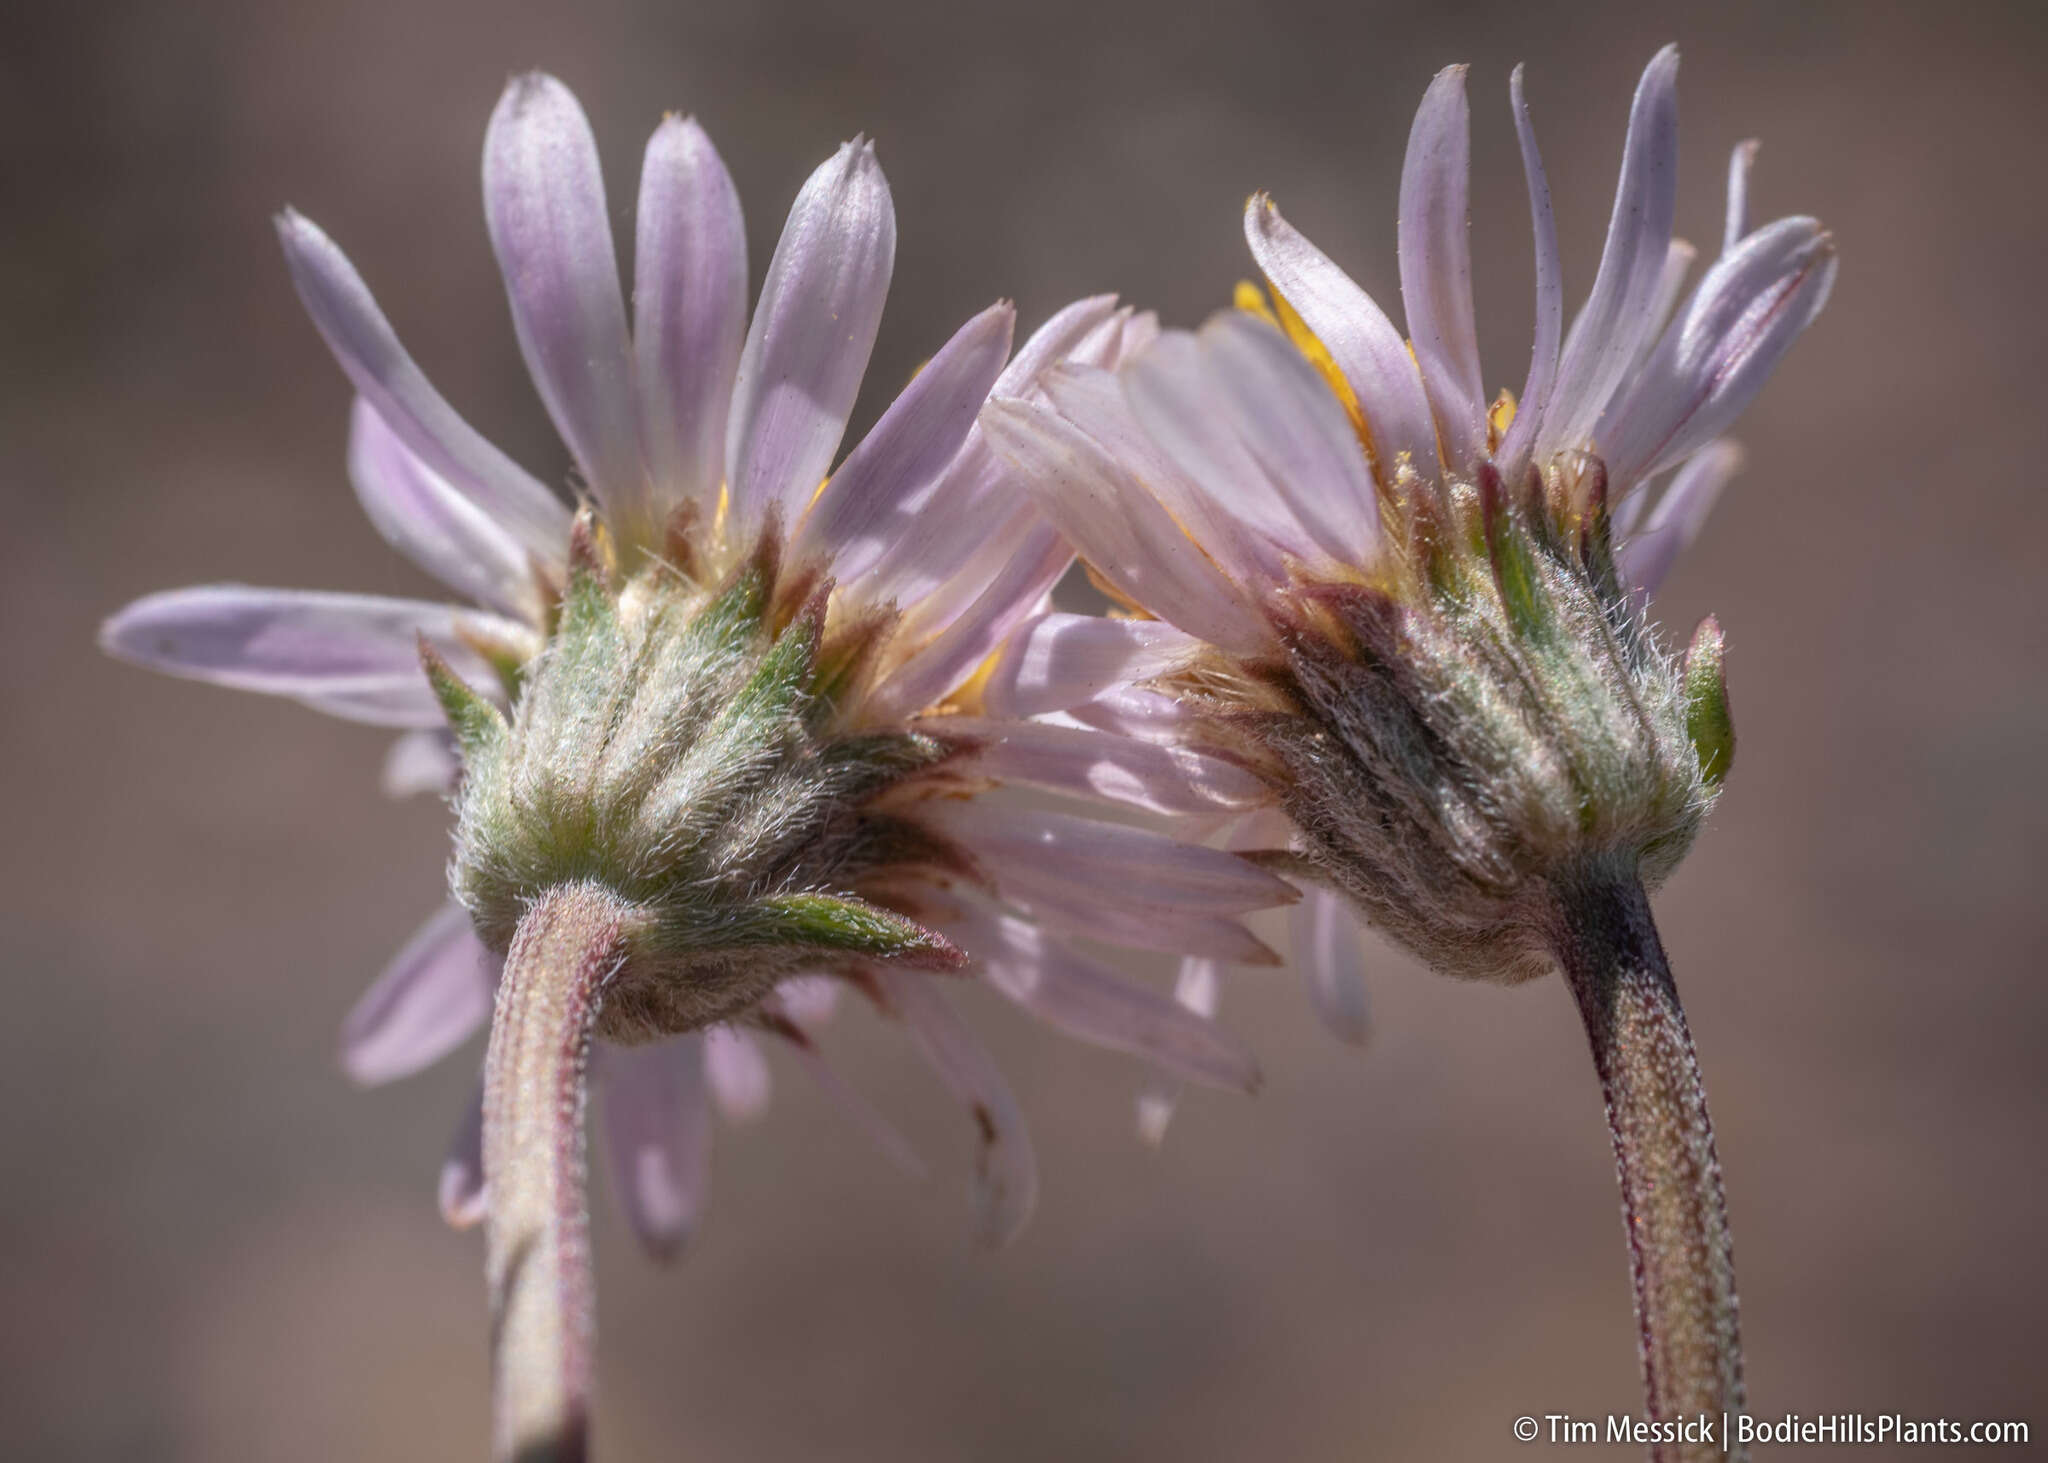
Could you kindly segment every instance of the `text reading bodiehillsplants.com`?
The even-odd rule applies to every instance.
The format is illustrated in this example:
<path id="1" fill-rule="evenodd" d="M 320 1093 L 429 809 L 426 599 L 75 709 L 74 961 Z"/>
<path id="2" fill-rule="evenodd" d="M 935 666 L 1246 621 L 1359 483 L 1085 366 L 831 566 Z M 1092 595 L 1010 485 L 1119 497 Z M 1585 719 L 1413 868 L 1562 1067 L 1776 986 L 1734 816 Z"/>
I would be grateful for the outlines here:
<path id="1" fill-rule="evenodd" d="M 1558 1445 L 1601 1445 L 1708 1444 L 1726 1451 L 1758 1444 L 1840 1445 L 2024 1445 L 2032 1441 L 2030 1424 L 2023 1421 L 1980 1421 L 1910 1417 L 1899 1414 L 1835 1413 L 1812 1415 L 1790 1413 L 1775 1417 L 1700 1413 L 1684 1419 L 1649 1419 L 1635 1414 L 1611 1414 L 1593 1419 L 1558 1412 L 1516 1418 L 1512 1435 L 1522 1443 Z"/>

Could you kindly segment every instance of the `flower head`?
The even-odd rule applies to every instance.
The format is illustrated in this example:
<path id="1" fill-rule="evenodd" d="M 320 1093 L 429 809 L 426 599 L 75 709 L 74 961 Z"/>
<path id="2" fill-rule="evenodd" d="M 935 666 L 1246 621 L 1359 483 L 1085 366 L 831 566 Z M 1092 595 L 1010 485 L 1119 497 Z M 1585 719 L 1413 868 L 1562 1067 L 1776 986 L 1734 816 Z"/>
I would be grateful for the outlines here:
<path id="1" fill-rule="evenodd" d="M 1030 1210 L 1036 1177 L 1014 1102 L 934 982 L 968 971 L 1071 1035 L 1145 1056 L 1197 1081 L 1247 1088 L 1256 1075 L 1244 1051 L 1206 1020 L 1104 968 L 1070 938 L 1269 959 L 1240 916 L 1293 895 L 1273 874 L 1139 825 L 1143 813 L 1228 813 L 1259 801 L 1258 781 L 1233 762 L 1016 709 L 1040 673 L 1016 659 L 1038 630 L 1064 624 L 1043 602 L 1072 557 L 976 424 L 989 393 L 1030 395 L 1055 361 L 1110 367 L 1156 328 L 1107 296 L 1070 305 L 1011 356 L 1012 308 L 998 303 L 962 325 L 835 468 L 890 283 L 896 231 L 890 195 L 871 144 L 850 142 L 811 176 L 796 200 L 750 315 L 740 201 L 715 149 L 694 121 L 669 117 L 649 141 L 641 177 L 630 310 L 620 285 L 594 139 L 569 90 L 539 74 L 512 82 L 491 121 L 483 161 L 487 220 L 526 364 L 581 477 L 575 510 L 464 423 L 415 365 L 344 255 L 311 222 L 287 212 L 278 229 L 299 294 L 357 391 L 348 464 L 364 509 L 387 540 L 478 607 L 216 586 L 146 597 L 107 623 L 110 652 L 164 671 L 295 698 L 336 715 L 409 729 L 388 769 L 394 785 L 453 789 L 458 824 L 450 906 L 433 916 L 349 1020 L 344 1060 L 365 1081 L 403 1075 L 446 1053 L 487 1017 L 497 972 L 527 911 L 551 888 L 601 888 L 618 967 L 607 974 L 596 1057 L 615 1162 L 636 1227 L 655 1248 L 672 1248 L 690 1224 L 702 1189 L 706 1087 L 733 1113 L 758 1108 L 765 1078 L 751 1032 L 784 1038 L 810 1056 L 808 1027 L 846 983 L 902 1022 L 973 1113 L 984 1148 L 977 1189 L 981 1232 L 1005 1238 Z M 473 1112 L 443 1180 L 444 1209 L 465 1218 L 481 1212 L 480 1119 Z M 1067 795 L 1062 812 L 1004 796 L 1012 785 Z"/>
<path id="2" fill-rule="evenodd" d="M 1468 118 L 1462 66 L 1438 75 L 1416 115 L 1402 180 L 1398 240 L 1405 333 L 1261 194 L 1248 205 L 1245 232 L 1272 294 L 1245 285 L 1238 305 L 1194 333 L 1171 331 L 1116 366 L 1065 365 L 1048 374 L 1045 402 L 996 402 L 983 420 L 1113 595 L 1208 643 L 1208 656 L 1111 703 L 1149 694 L 1182 746 L 1226 751 L 1262 771 L 1291 844 L 1266 862 L 1331 891 L 1442 971 L 1513 982 L 1552 969 L 1559 887 L 1609 868 L 1654 884 L 1676 866 L 1712 803 L 1732 751 L 1718 627 L 1709 619 L 1681 658 L 1662 650 L 1644 606 L 1738 459 L 1721 435 L 1824 302 L 1836 271 L 1832 238 L 1808 217 L 1748 227 L 1745 189 L 1754 144 L 1736 150 L 1723 251 L 1688 295 L 1681 288 L 1694 251 L 1674 236 L 1676 50 L 1652 60 L 1634 102 L 1606 247 L 1590 295 L 1568 333 L 1547 189 L 1517 71 L 1511 88 L 1535 226 L 1537 302 L 1533 358 L 1521 393 L 1488 400 L 1476 343 L 1468 248 Z M 1297 928 L 1327 961 L 1354 966 L 1350 940 L 1318 899 Z M 1357 1004 L 1333 993 L 1325 1009 L 1349 1021 Z"/>

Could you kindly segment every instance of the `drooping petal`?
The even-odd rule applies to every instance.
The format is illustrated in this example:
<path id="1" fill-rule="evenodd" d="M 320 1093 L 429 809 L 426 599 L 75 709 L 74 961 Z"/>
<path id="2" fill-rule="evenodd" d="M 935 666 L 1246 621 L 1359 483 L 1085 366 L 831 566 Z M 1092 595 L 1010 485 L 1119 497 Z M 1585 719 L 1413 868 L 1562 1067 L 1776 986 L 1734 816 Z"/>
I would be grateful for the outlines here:
<path id="1" fill-rule="evenodd" d="M 1009 355 L 1015 311 L 1007 302 L 994 305 L 966 322 L 895 399 L 866 437 L 855 447 L 811 507 L 795 537 L 794 558 L 821 555 L 840 584 L 859 594 L 862 577 L 890 546 L 907 534 L 918 515 L 953 513 L 980 506 L 941 499 L 929 491 L 962 446 Z"/>
<path id="2" fill-rule="evenodd" d="M 417 729 L 401 733 L 388 749 L 380 777 L 380 787 L 391 798 L 403 798 L 425 793 L 446 794 L 454 789 L 461 765 L 452 737 L 445 727 L 437 729 Z"/>
<path id="3" fill-rule="evenodd" d="M 937 722 L 950 734 L 965 737 L 976 745 L 967 765 L 1002 781 L 1032 785 L 1085 798 L 1107 799 L 1166 814 L 1212 814 L 1256 806 L 1268 796 L 1260 780 L 1240 766 L 1190 750 L 1141 741 L 1089 728 L 1025 720 L 983 720 L 958 716 Z"/>
<path id="4" fill-rule="evenodd" d="M 971 802 L 932 802 L 921 806 L 920 816 L 981 858 L 1000 880 L 1015 879 L 1020 892 L 1035 887 L 1071 889 L 1078 893 L 1109 890 L 1126 905 L 1163 910 L 1186 910 L 1207 915 L 1236 913 L 1295 901 L 1292 886 L 1232 854 L 1181 841 L 1156 832 L 1042 809 L 996 805 L 984 799 Z"/>
<path id="5" fill-rule="evenodd" d="M 601 504 L 615 520 L 644 521 L 648 511 L 647 477 L 640 455 L 632 355 L 595 138 L 581 108 L 566 86 L 544 73 L 530 73 L 510 81 L 489 123 L 484 148 L 484 196 L 489 233 L 507 288 L 517 339 L 542 401 Z"/>
<path id="6" fill-rule="evenodd" d="M 1165 674 L 1191 657 L 1200 647 L 1192 637 L 1164 622 L 1048 612 L 1033 618 L 1010 635 L 982 691 L 982 704 L 991 716 L 1023 718 L 1065 709 L 1097 697 L 1117 685 L 1147 680 Z"/>
<path id="7" fill-rule="evenodd" d="M 1226 385 L 1224 410 L 1273 489 L 1309 537 L 1338 563 L 1353 567 L 1371 562 L 1380 547 L 1378 494 L 1349 419 L 1316 370 L 1275 328 L 1241 310 L 1217 313 L 1199 334 L 1216 378 Z"/>
<path id="8" fill-rule="evenodd" d="M 1114 886 L 1100 883 L 1088 886 L 1012 866 L 1004 869 L 1001 883 L 1004 897 L 1051 927 L 1071 936 L 1137 949 L 1176 954 L 1203 953 L 1235 964 L 1276 967 L 1281 958 L 1246 926 L 1240 917 L 1209 914 L 1193 903 L 1175 908 L 1136 905 L 1120 898 Z"/>
<path id="9" fill-rule="evenodd" d="M 633 344 L 643 449 L 657 512 L 693 502 L 707 518 L 714 510 L 725 467 L 727 426 L 734 378 L 747 327 L 748 260 L 743 216 L 737 191 L 713 144 L 694 119 L 670 116 L 656 129 L 645 150 L 637 209 L 633 307 Z"/>
<path id="10" fill-rule="evenodd" d="M 346 374 L 394 433 L 431 469 L 489 513 L 544 565 L 559 565 L 565 556 L 570 512 L 548 489 L 472 428 L 434 388 L 407 353 L 359 275 L 339 249 L 310 221 L 287 209 L 276 222 L 294 285 L 312 320 Z"/>
<path id="11" fill-rule="evenodd" d="M 1813 219 L 1794 217 L 1760 228 L 1716 262 L 1601 428 L 1612 479 L 1624 484 L 1640 480 L 1683 458 L 1731 425 L 1826 301 L 1836 273 L 1837 259 L 1832 237 Z"/>
<path id="12" fill-rule="evenodd" d="M 671 1259 L 684 1246 L 702 1210 L 708 1186 L 712 1135 L 704 1072 L 704 1038 L 695 1033 L 632 1047 L 605 1045 L 595 1054 L 605 1143 L 615 1194 L 641 1244 L 657 1260 Z"/>
<path id="13" fill-rule="evenodd" d="M 922 1180 L 927 1174 L 926 1165 L 907 1139 L 877 1108 L 840 1076 L 811 1041 L 791 1042 L 791 1048 L 836 1109 L 851 1119 L 892 1163 L 914 1179 Z"/>
<path id="14" fill-rule="evenodd" d="M 116 658 L 169 674 L 262 693 L 295 697 L 333 713 L 379 724 L 423 727 L 440 725 L 444 718 L 419 664 L 418 641 L 424 635 L 464 677 L 480 684 L 489 678 L 488 666 L 464 642 L 464 625 L 473 625 L 492 638 L 519 643 L 526 628 L 487 614 L 435 604 L 370 596 L 218 585 L 163 592 L 136 600 L 101 626 L 100 646 Z"/>
<path id="15" fill-rule="evenodd" d="M 445 1222 L 459 1230 L 472 1227 L 484 1220 L 488 1208 L 482 1160 L 483 1089 L 480 1082 L 465 1109 L 438 1176 L 437 1203 Z"/>
<path id="16" fill-rule="evenodd" d="M 779 981 L 775 987 L 774 998 L 782 1013 L 799 1026 L 806 1029 L 828 1021 L 837 1009 L 844 982 L 834 977 L 822 975 L 793 976 Z"/>
<path id="17" fill-rule="evenodd" d="M 704 1034 L 705 1073 L 720 1113 L 729 1121 L 744 1122 L 759 1118 L 768 1106 L 772 1083 L 766 1059 L 758 1041 L 750 1033 L 728 1025 L 711 1026 Z"/>
<path id="18" fill-rule="evenodd" d="M 367 398 L 357 397 L 352 409 L 348 456 L 350 478 L 367 517 L 386 541 L 431 575 L 471 599 L 525 620 L 539 618 L 540 593 L 528 550 L 512 532 L 425 462 L 394 432 Z"/>
<path id="19" fill-rule="evenodd" d="M 1677 173 L 1676 46 L 1667 46 L 1648 64 L 1635 94 L 1607 241 L 1592 289 L 1565 342 L 1549 412 L 1538 436 L 1536 457 L 1545 461 L 1556 452 L 1582 446 L 1638 351 L 1672 235 Z"/>
<path id="20" fill-rule="evenodd" d="M 924 1056 L 951 1090 L 969 1107 L 980 1145 L 971 1193 L 975 1239 L 987 1245 L 1002 1245 L 1017 1236 L 1035 1206 L 1038 1184 L 1035 1159 L 1023 1118 L 1009 1088 L 990 1056 L 925 975 L 877 968 L 873 978 L 892 1011 L 903 1021 Z"/>
<path id="21" fill-rule="evenodd" d="M 1402 336 L 1378 305 L 1321 251 L 1284 220 L 1266 194 L 1251 199 L 1245 217 L 1245 233 L 1255 259 L 1278 295 L 1291 307 L 1320 342 L 1349 385 L 1364 419 L 1384 482 L 1391 486 L 1404 457 L 1424 481 L 1435 481 L 1439 471 L 1436 430 L 1420 374 Z"/>
<path id="22" fill-rule="evenodd" d="M 972 920 L 963 940 L 976 950 L 989 981 L 1005 995 L 1056 1028 L 1083 1041 L 1141 1057 L 1182 1078 L 1206 1085 L 1250 1092 L 1259 1086 L 1258 1065 L 1240 1041 L 1187 1007 L 1113 973 L 1048 936 L 1040 926 L 1005 915 L 993 914 Z"/>
<path id="23" fill-rule="evenodd" d="M 1523 67 L 1517 64 L 1511 76 L 1511 106 L 1514 111 L 1532 218 L 1536 303 L 1531 362 L 1514 419 L 1502 441 L 1498 456 L 1501 473 L 1508 482 L 1517 482 L 1528 465 L 1530 453 L 1548 413 L 1555 383 L 1562 330 L 1563 292 L 1561 266 L 1550 192 L 1524 94 Z"/>
<path id="24" fill-rule="evenodd" d="M 769 266 L 738 366 L 727 441 L 727 475 L 736 522 L 743 537 L 773 509 L 791 526 L 827 474 L 873 347 L 893 267 L 896 227 L 889 190 L 870 143 L 856 139 L 815 171 L 799 193 Z"/>
<path id="25" fill-rule="evenodd" d="M 1682 552 L 1697 535 L 1723 486 L 1741 466 L 1742 454 L 1736 443 L 1723 440 L 1708 444 L 1680 468 L 1664 492 L 1643 531 L 1631 535 L 1617 551 L 1617 567 L 1623 580 L 1647 596 L 1655 594 Z"/>
<path id="26" fill-rule="evenodd" d="M 1306 979 L 1313 1007 L 1325 1026 L 1342 1041 L 1362 1045 L 1370 1033 L 1370 1012 L 1363 943 L 1354 917 L 1340 898 L 1326 890 L 1312 887 L 1289 913 L 1291 950 Z"/>
<path id="27" fill-rule="evenodd" d="M 1163 508 L 1100 444 L 1049 408 L 1022 401 L 998 400 L 983 410 L 982 422 L 996 448 L 1008 457 L 1050 521 L 1117 589 L 1132 601 L 1191 634 L 1235 653 L 1257 653 L 1273 644 L 1271 633 L 1231 583 Z"/>
<path id="28" fill-rule="evenodd" d="M 423 1070 L 469 1038 L 490 1016 L 498 960 L 479 942 L 467 911 L 452 902 L 439 909 L 413 935 L 348 1015 L 341 1033 L 341 1062 L 348 1075 L 360 1084 L 377 1085 Z"/>
<path id="29" fill-rule="evenodd" d="M 377 726 L 421 729 L 446 724 L 437 702 L 430 707 L 420 693 L 419 686 L 398 680 L 377 683 L 359 682 L 331 691 L 293 696 L 294 700 L 307 707 L 339 719 Z"/>
<path id="30" fill-rule="evenodd" d="M 1220 992 L 1220 967 L 1214 959 L 1187 957 L 1180 964 L 1174 991 L 1174 1001 L 1201 1018 L 1214 1019 Z M 1141 1140 L 1154 1148 L 1161 1144 L 1180 1100 L 1180 1083 L 1157 1080 L 1148 1084 L 1137 1100 L 1137 1125 Z"/>
<path id="31" fill-rule="evenodd" d="M 1761 144 L 1754 138 L 1738 143 L 1732 151 L 1729 169 L 1723 247 L 1723 253 L 1731 251 L 1748 235 L 1748 196 L 1750 175 Z"/>
<path id="32" fill-rule="evenodd" d="M 1439 72 L 1426 92 L 1411 128 L 1402 174 L 1398 228 L 1398 253 L 1403 304 L 1414 352 L 1445 452 L 1453 469 L 1467 473 L 1486 447 L 1486 398 L 1474 318 L 1469 239 L 1470 118 L 1464 83 L 1466 67 L 1458 64 Z"/>

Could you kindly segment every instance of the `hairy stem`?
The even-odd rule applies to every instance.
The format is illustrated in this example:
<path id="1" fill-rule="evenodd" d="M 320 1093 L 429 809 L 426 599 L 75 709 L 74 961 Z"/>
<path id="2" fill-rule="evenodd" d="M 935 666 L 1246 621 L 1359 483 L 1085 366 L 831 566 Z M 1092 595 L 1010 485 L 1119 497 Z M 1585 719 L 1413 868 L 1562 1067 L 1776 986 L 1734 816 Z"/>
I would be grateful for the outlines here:
<path id="1" fill-rule="evenodd" d="M 588 1052 L 606 983 L 621 961 L 623 905 L 607 891 L 588 884 L 557 887 L 534 901 L 518 924 L 499 986 L 485 1069 L 483 1168 L 487 1191 L 486 1268 L 492 1315 L 494 1456 L 501 1463 L 581 1463 L 587 1456 L 594 1328 L 583 1129 Z"/>
<path id="2" fill-rule="evenodd" d="M 1591 871 L 1561 891 L 1556 948 L 1585 1022 L 1602 1087 L 1616 1157 L 1631 1252 L 1642 1369 L 1651 1418 L 1671 1422 L 1707 1416 L 1714 1430 L 1708 1440 L 1652 1445 L 1652 1463 L 1682 1463 L 1747 1454 L 1721 1452 L 1722 1418 L 1740 1412 L 1744 1399 L 1733 1258 L 1721 1174 L 1694 1047 L 1644 891 L 1635 874 Z"/>

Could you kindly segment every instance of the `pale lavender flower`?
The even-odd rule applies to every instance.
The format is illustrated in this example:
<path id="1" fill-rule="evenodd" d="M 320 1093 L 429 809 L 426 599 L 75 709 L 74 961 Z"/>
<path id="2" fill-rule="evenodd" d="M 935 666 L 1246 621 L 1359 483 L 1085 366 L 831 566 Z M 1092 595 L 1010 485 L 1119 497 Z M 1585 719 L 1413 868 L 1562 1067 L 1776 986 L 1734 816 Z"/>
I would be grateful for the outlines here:
<path id="1" fill-rule="evenodd" d="M 873 344 L 892 270 L 896 223 L 872 145 L 855 140 L 818 168 L 798 195 L 750 316 L 741 204 L 715 149 L 695 120 L 670 116 L 649 141 L 641 174 L 631 299 L 621 291 L 595 143 L 577 102 L 558 81 L 535 74 L 512 82 L 489 125 L 484 164 L 486 214 L 522 351 L 594 513 L 588 547 L 630 617 L 661 582 L 715 588 L 765 551 L 780 594 L 830 587 L 818 623 L 861 661 L 830 714 L 832 736 L 927 735 L 945 748 L 942 766 L 894 793 L 900 815 L 958 858 L 950 869 L 912 861 L 867 876 L 857 892 L 923 923 L 966 953 L 982 980 L 1068 1035 L 1143 1056 L 1182 1077 L 1245 1090 L 1257 1081 L 1249 1056 L 1218 1028 L 1086 955 L 1072 938 L 1271 961 L 1240 916 L 1292 896 L 1271 874 L 1135 824 L 1147 815 L 1227 812 L 1259 800 L 1256 782 L 1234 763 L 988 703 L 983 684 L 1030 687 L 1045 670 L 990 657 L 1019 624 L 1035 619 L 1073 552 L 1040 517 L 975 420 L 986 396 L 1030 394 L 1049 363 L 1112 366 L 1156 331 L 1150 319 L 1098 297 L 1060 311 L 1011 358 L 1012 308 L 996 304 L 958 329 L 835 470 L 833 462 Z M 505 707 L 547 655 L 572 577 L 572 509 L 466 423 L 416 366 L 343 253 L 308 220 L 287 211 L 277 226 L 300 297 L 355 388 L 348 470 L 366 513 L 386 540 L 474 605 L 221 585 L 148 596 L 109 620 L 101 641 L 113 655 L 170 673 L 292 698 L 337 716 L 405 729 L 385 768 L 390 791 L 455 790 L 460 764 L 419 645 Z M 822 960 L 785 974 L 707 1024 L 655 1042 L 601 1046 L 594 1059 L 615 1182 L 635 1231 L 658 1254 L 683 1241 L 704 1199 L 711 1110 L 744 1121 L 765 1104 L 769 1079 L 757 1035 L 782 1037 L 904 1164 L 916 1158 L 819 1063 L 809 1037 L 845 976 L 910 1031 L 977 1120 L 977 1231 L 998 1241 L 1022 1224 L 1037 1188 L 1031 1149 L 1002 1077 L 935 987 L 952 977 Z M 347 1020 L 342 1062 L 357 1081 L 379 1083 L 417 1071 L 465 1042 L 489 1015 L 505 945 L 480 938 L 473 912 L 451 902 L 428 918 Z M 461 1127 L 440 1183 L 443 1212 L 463 1223 L 483 1214 L 480 1096 Z M 1077 799 L 1064 811 L 1002 797 L 1009 784 Z"/>
<path id="2" fill-rule="evenodd" d="M 1293 944 L 1326 1022 L 1356 1040 L 1366 1027 L 1356 914 L 1446 974 L 1511 983 L 1563 972 L 1584 1020 L 1605 1094 L 1623 1193 L 1651 1418 L 1739 1413 L 1743 1394 L 1732 1256 L 1718 1159 L 1692 1044 L 1646 897 L 1686 853 L 1720 791 L 1734 749 L 1719 625 L 1707 619 L 1680 659 L 1664 651 L 1646 606 L 1739 459 L 1723 434 L 1827 299 L 1836 269 L 1832 237 L 1805 216 L 1749 227 L 1747 193 L 1754 143 L 1734 152 L 1721 254 L 1687 294 L 1691 247 L 1674 238 L 1677 51 L 1653 59 L 1636 93 L 1606 245 L 1590 294 L 1568 332 L 1550 201 L 1517 71 L 1511 89 L 1535 226 L 1536 303 L 1533 357 L 1520 395 L 1488 399 L 1476 341 L 1468 243 L 1469 125 L 1462 66 L 1441 72 L 1425 94 L 1408 142 L 1397 237 L 1406 332 L 1258 194 L 1244 228 L 1273 298 L 1246 285 L 1239 306 L 1192 333 L 1173 330 L 1117 366 L 1062 365 L 1043 382 L 1049 402 L 994 402 L 983 422 L 1102 581 L 1126 602 L 1208 646 L 1139 686 L 1072 682 L 1032 706 L 1204 754 L 1233 753 L 1263 776 L 1275 805 L 1238 836 L 1311 891 L 1294 912 Z M 1162 631 L 1111 621 L 1090 633 L 1097 662 L 1139 661 Z M 1200 960 L 1184 968 L 1180 997 L 1191 1010 L 1214 1011 L 1215 973 Z M 1141 1126 L 1156 1136 L 1171 1106 L 1164 1090 L 1141 1102 Z"/>
<path id="3" fill-rule="evenodd" d="M 1825 301 L 1835 274 L 1834 242 L 1814 219 L 1794 216 L 1752 229 L 1746 211 L 1754 141 L 1735 149 L 1721 253 L 1688 295 L 1683 286 L 1696 250 L 1675 235 L 1677 51 L 1667 47 L 1646 70 L 1632 111 L 1612 221 L 1593 289 L 1567 333 L 1550 197 L 1517 70 L 1511 87 L 1535 228 L 1536 320 L 1532 358 L 1521 392 L 1488 401 L 1477 347 L 1468 244 L 1469 122 L 1462 65 L 1438 75 L 1416 116 L 1401 184 L 1398 248 L 1408 335 L 1260 193 L 1246 209 L 1245 234 L 1274 294 L 1241 286 L 1239 305 L 1194 332 L 1171 331 L 1115 368 L 1073 364 L 1049 373 L 1047 401 L 993 403 L 984 421 L 1111 592 L 1158 620 L 1103 621 L 1077 632 L 1105 645 L 1157 643 L 1170 625 L 1246 662 L 1279 657 L 1294 631 L 1273 609 L 1314 583 L 1368 583 L 1417 558 L 1416 538 L 1477 500 L 1483 476 L 1520 488 L 1533 477 L 1565 511 L 1583 516 L 1593 493 L 1604 497 L 1618 574 L 1639 602 L 1655 591 L 1741 461 L 1723 434 Z M 1312 883 L 1292 913 L 1292 944 L 1326 1024 L 1351 1041 L 1366 1033 L 1362 948 L 1340 895 Z M 1073 681 L 1033 703 L 1144 736 L 1147 719 L 1169 742 L 1200 744 L 1191 708 L 1167 698 L 1134 723 L 1129 709 L 1146 691 Z M 1270 846 L 1285 823 L 1247 823 L 1237 846 Z M 1126 681 L 1153 670 L 1131 649 Z M 1059 652 L 1039 645 L 1020 654 L 1044 660 Z"/>

